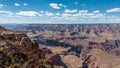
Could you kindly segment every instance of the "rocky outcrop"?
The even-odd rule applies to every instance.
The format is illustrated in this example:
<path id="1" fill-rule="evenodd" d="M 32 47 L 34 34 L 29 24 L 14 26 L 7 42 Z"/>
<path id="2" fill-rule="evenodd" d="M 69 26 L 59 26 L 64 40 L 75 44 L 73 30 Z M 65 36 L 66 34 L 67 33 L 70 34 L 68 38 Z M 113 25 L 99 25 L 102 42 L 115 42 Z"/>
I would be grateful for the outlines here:
<path id="1" fill-rule="evenodd" d="M 91 49 L 87 54 L 86 52 L 86 57 L 83 57 L 83 63 L 81 64 L 83 64 L 81 68 L 119 68 L 120 67 L 119 63 L 120 65 L 120 57 L 118 57 L 114 55 L 112 55 L 100 49 Z M 112 59 L 111 60 L 111 58 L 112 58 Z M 113 63 L 113 61 L 114 61 L 114 62 Z"/>
<path id="2" fill-rule="evenodd" d="M 36 41 L 33 41 L 33 42 L 27 37 L 23 37 L 21 41 L 20 42 L 21 49 L 23 52 L 23 53 L 27 55 L 29 60 L 27 61 L 23 64 L 23 68 L 31 68 L 32 67 L 39 68 L 39 52 L 38 54 L 39 50 L 39 46 Z M 33 65 L 33 63 L 34 63 L 34 64 Z"/>
<path id="3" fill-rule="evenodd" d="M 28 68 L 34 68 L 32 67 L 37 68 L 39 68 L 39 56 L 38 52 L 39 50 L 39 46 L 35 41 L 33 42 L 24 34 L 22 34 L 18 32 L 14 32 L 7 30 L 3 28 L 0 28 L 0 32 L 1 31 L 3 31 L 3 33 L 1 32 L 0 37 L 0 48 L 1 56 L 0 54 L 1 58 L 0 56 L 1 61 L 0 63 L 2 67 L 9 67 L 13 68 L 18 67 L 26 68 L 30 67 Z"/>
<path id="4" fill-rule="evenodd" d="M 101 44 L 98 45 L 101 47 L 98 47 L 102 49 L 102 50 L 107 52 L 113 55 L 119 56 L 120 54 L 120 40 L 105 40 L 107 41 L 101 43 Z"/>
<path id="5" fill-rule="evenodd" d="M 46 48 L 41 48 L 40 51 L 41 55 L 40 56 L 41 59 L 44 59 L 49 63 L 55 68 L 67 68 L 67 67 L 63 62 L 61 59 L 60 55 L 58 54 L 56 54 L 52 52 L 48 49 L 45 47 Z"/>
<path id="6" fill-rule="evenodd" d="M 85 59 L 83 63 L 83 64 L 82 68 L 99 68 L 99 66 L 97 66 L 96 59 L 95 57 L 92 57 L 92 55 L 88 55 Z"/>
<path id="7" fill-rule="evenodd" d="M 39 44 L 36 42 L 38 41 L 32 40 L 32 42 L 26 34 L 24 34 L 17 32 L 10 31 L 4 28 L 0 27 L 0 32 L 1 30 L 0 37 L 0 67 L 3 68 L 53 68 L 51 67 L 56 68 L 60 68 L 64 66 L 64 64 L 61 60 L 61 57 L 57 54 L 52 53 L 49 49 L 39 49 Z"/>
<path id="8" fill-rule="evenodd" d="M 4 28 L 5 27 L 0 26 L 0 30 L 3 31 L 7 30 Z"/>

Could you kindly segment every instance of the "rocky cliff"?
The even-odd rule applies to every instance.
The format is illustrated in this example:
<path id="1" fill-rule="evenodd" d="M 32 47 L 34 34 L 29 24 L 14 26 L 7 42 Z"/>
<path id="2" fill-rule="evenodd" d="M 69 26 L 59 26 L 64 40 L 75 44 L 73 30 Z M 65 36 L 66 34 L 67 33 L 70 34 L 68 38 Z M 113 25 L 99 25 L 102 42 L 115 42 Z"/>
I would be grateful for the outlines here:
<path id="1" fill-rule="evenodd" d="M 45 48 L 39 49 L 40 48 L 37 42 L 34 40 L 31 41 L 27 35 L 25 34 L 20 33 L 18 32 L 14 32 L 6 29 L 0 26 L 0 68 L 64 68 L 65 65 L 64 64 L 61 60 L 60 56 L 59 55 L 52 52 L 48 49 L 45 50 Z"/>
<path id="2" fill-rule="evenodd" d="M 25 34 L 22 34 L 18 32 L 13 32 L 6 29 L 2 27 L 0 27 L 0 55 L 1 53 L 0 57 L 1 61 L 0 63 L 1 67 L 9 67 L 13 68 L 18 67 L 27 68 L 27 67 L 31 68 L 29 67 L 33 68 L 32 67 L 38 68 L 39 66 L 39 59 L 38 61 L 39 57 L 38 50 L 39 50 L 39 46 L 36 42 L 32 42 Z"/>

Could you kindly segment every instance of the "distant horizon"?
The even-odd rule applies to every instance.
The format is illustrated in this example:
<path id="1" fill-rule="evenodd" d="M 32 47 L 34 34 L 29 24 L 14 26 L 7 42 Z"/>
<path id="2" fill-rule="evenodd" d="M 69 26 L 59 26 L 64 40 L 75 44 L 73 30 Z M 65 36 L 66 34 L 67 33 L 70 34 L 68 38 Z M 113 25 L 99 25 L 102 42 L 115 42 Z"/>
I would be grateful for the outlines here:
<path id="1" fill-rule="evenodd" d="M 28 25 L 26 24 L 33 25 L 38 25 L 36 24 L 40 25 L 38 24 L 44 24 L 42 25 L 47 24 L 57 24 L 55 25 L 59 24 L 57 25 L 62 24 L 69 24 L 67 25 L 72 24 L 120 24 L 120 23 L 0 23 L 0 25 L 12 25 L 16 24 L 17 25 L 22 25 L 22 24 L 26 25 L 24 24 Z"/>

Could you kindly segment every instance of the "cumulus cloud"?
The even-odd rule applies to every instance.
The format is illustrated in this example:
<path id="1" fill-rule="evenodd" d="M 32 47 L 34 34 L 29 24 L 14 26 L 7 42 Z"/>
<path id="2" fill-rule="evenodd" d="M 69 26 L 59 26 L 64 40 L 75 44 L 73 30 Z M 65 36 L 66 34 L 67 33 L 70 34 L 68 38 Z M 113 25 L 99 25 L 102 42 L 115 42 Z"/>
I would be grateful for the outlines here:
<path id="1" fill-rule="evenodd" d="M 78 11 L 77 9 L 71 10 L 67 9 L 66 8 L 64 12 L 67 13 L 74 13 Z"/>
<path id="2" fill-rule="evenodd" d="M 93 15 L 89 18 L 103 18 L 107 17 L 103 14 L 96 14 L 94 15 Z"/>
<path id="3" fill-rule="evenodd" d="M 40 13 L 44 13 L 43 9 L 41 12 L 40 10 Z"/>
<path id="4" fill-rule="evenodd" d="M 72 16 L 79 17 L 83 17 L 87 14 L 85 13 L 75 13 L 77 14 L 73 14 Z"/>
<path id="5" fill-rule="evenodd" d="M 53 19 L 53 17 L 60 18 L 61 16 L 61 19 L 67 18 L 71 19 L 69 18 L 73 19 L 71 18 L 77 18 L 75 19 L 79 18 L 77 19 L 82 18 L 89 18 L 90 19 L 97 18 L 101 19 L 99 18 L 106 18 L 106 15 L 99 12 L 101 11 L 97 10 L 96 10 L 92 12 L 88 12 L 88 10 L 79 10 L 79 11 L 76 9 L 72 10 L 66 9 L 63 13 L 57 12 L 58 13 L 53 13 L 48 11 L 44 11 L 42 10 L 38 12 L 36 11 L 22 11 L 15 13 L 14 14 L 14 15 L 19 16 L 26 16 L 31 17 L 40 16 L 38 17 L 42 16 L 49 17 L 51 16 Z M 9 11 L 0 11 L 0 14 L 7 14 L 12 15 L 13 13 Z"/>
<path id="6" fill-rule="evenodd" d="M 48 16 L 54 16 L 54 14 L 50 12 L 46 12 L 45 15 Z"/>
<path id="7" fill-rule="evenodd" d="M 54 14 L 57 16 L 60 16 L 60 13 L 58 12 Z"/>
<path id="8" fill-rule="evenodd" d="M 100 11 L 99 10 L 95 10 L 95 11 L 92 12 L 94 13 L 99 13 Z"/>
<path id="9" fill-rule="evenodd" d="M 2 4 L 0 4 L 0 8 L 4 7 L 4 5 Z"/>
<path id="10" fill-rule="evenodd" d="M 107 18 L 112 19 L 113 19 L 120 18 L 114 15 L 111 16 L 107 16 Z"/>
<path id="11" fill-rule="evenodd" d="M 14 14 L 13 12 L 9 11 L 0 10 L 0 16 L 10 17 L 11 16 Z"/>
<path id="12" fill-rule="evenodd" d="M 60 9 L 60 8 L 59 4 L 55 3 L 51 3 L 49 4 L 52 8 L 56 9 Z"/>
<path id="13" fill-rule="evenodd" d="M 16 6 L 27 6 L 29 4 L 25 3 L 21 4 L 17 3 L 13 4 Z"/>
<path id="14" fill-rule="evenodd" d="M 72 14 L 64 13 L 63 12 L 62 17 L 68 17 L 72 16 Z"/>
<path id="15" fill-rule="evenodd" d="M 111 9 L 105 11 L 108 13 L 117 12 L 120 12 L 120 8 L 115 8 Z"/>
<path id="16" fill-rule="evenodd" d="M 60 16 L 65 17 L 69 17 L 82 18 L 87 18 L 91 19 L 96 18 L 105 18 L 107 16 L 105 15 L 99 12 L 101 11 L 97 10 L 96 10 L 90 13 L 89 14 L 88 10 L 81 10 L 77 11 L 73 10 L 75 11 L 70 10 L 68 11 L 69 10 L 65 11 L 70 13 L 65 13 L 64 13 Z M 73 12 L 71 13 L 69 12 Z"/>
<path id="17" fill-rule="evenodd" d="M 67 6 L 61 3 L 60 4 L 54 3 L 50 3 L 49 6 L 55 9 L 61 9 L 61 7 L 65 7 L 63 8 L 67 7 Z"/>
<path id="18" fill-rule="evenodd" d="M 101 19 L 107 20 L 111 19 L 112 20 L 118 20 L 119 22 L 120 18 L 120 17 L 112 16 L 107 15 L 100 12 L 100 10 L 97 10 L 90 12 L 89 11 L 84 9 L 85 10 L 72 9 L 74 10 L 66 9 L 62 12 L 58 12 L 54 13 L 56 12 L 51 12 L 42 10 L 37 12 L 38 11 L 31 11 L 33 10 L 29 11 L 21 11 L 14 13 L 16 12 L 6 11 L 0 10 L 0 16 L 6 16 L 4 17 L 8 16 L 12 16 L 16 17 L 14 16 L 23 17 L 27 17 L 25 18 L 29 17 L 29 18 L 37 16 L 37 17 L 41 17 L 44 18 L 42 16 L 46 17 L 50 17 L 51 19 L 55 20 L 59 21 L 57 20 L 64 21 L 66 20 L 69 21 L 67 20 L 72 21 L 80 21 L 93 20 L 97 20 L 104 21 Z M 58 4 L 58 6 L 63 6 L 59 4 Z M 23 6 L 23 4 L 20 5 Z"/>
<path id="19" fill-rule="evenodd" d="M 11 14 L 14 14 L 10 11 L 8 11 L 0 10 L 0 13 L 7 14 L 13 15 Z"/>
<path id="20" fill-rule="evenodd" d="M 79 10 L 80 13 L 88 13 L 88 10 Z"/>
<path id="21" fill-rule="evenodd" d="M 67 6 L 61 3 L 60 2 L 59 7 L 65 7 L 63 8 L 67 7 Z"/>
<path id="22" fill-rule="evenodd" d="M 13 4 L 16 6 L 20 6 L 20 4 L 18 3 Z"/>
<path id="23" fill-rule="evenodd" d="M 29 4 L 25 3 L 24 2 L 23 6 L 27 6 Z"/>
<path id="24" fill-rule="evenodd" d="M 39 13 L 35 11 L 20 11 L 19 13 L 15 13 L 18 15 L 23 16 L 35 16 L 39 15 Z"/>

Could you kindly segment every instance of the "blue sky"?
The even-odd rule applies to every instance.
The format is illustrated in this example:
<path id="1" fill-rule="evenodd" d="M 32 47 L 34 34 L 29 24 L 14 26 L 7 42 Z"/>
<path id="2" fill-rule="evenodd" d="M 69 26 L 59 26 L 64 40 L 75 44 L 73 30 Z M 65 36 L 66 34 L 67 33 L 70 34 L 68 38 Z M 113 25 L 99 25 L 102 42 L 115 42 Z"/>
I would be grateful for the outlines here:
<path id="1" fill-rule="evenodd" d="M 61 24 L 65 24 L 72 23 L 70 24 L 79 23 L 83 23 L 81 24 L 88 23 L 120 23 L 120 0 L 0 0 L 0 23 L 52 23 Z"/>

